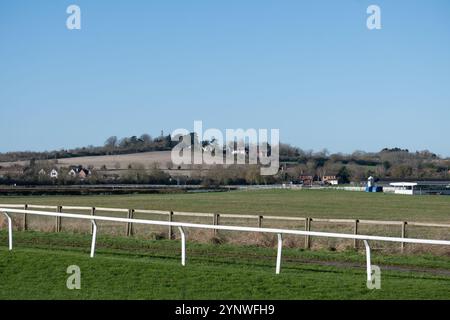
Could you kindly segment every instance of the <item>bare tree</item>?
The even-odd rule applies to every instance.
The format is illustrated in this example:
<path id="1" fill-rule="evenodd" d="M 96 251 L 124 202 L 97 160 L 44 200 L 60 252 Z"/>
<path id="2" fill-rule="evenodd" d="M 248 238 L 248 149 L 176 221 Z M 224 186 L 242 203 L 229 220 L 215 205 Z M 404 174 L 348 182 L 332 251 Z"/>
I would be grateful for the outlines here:
<path id="1" fill-rule="evenodd" d="M 112 150 L 116 148 L 118 143 L 118 139 L 117 136 L 110 136 L 105 142 L 105 147 L 109 149 L 110 150 Z"/>

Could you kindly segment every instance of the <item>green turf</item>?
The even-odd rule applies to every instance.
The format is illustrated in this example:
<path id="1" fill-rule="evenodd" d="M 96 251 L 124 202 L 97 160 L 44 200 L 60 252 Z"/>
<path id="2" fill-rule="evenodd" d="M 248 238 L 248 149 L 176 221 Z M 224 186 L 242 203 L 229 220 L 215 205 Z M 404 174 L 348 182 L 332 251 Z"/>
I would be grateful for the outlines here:
<path id="1" fill-rule="evenodd" d="M 95 206 L 182 211 L 240 214 L 256 214 L 327 218 L 344 218 L 390 220 L 425 221 L 444 223 L 450 223 L 450 197 L 444 196 L 407 196 L 388 194 L 380 194 L 327 190 L 266 190 L 262 191 L 241 191 L 218 193 L 173 194 L 94 196 L 40 196 L 24 197 L 6 196 L 0 197 L 0 203 L 18 203 L 60 205 Z"/>
<path id="2" fill-rule="evenodd" d="M 180 265 L 180 241 L 153 241 L 114 237 L 99 236 L 96 259 L 89 259 L 90 236 L 80 234 L 60 234 L 29 232 L 15 232 L 15 251 L 8 252 L 5 245 L 7 237 L 6 232 L 0 231 L 0 299 L 450 299 L 450 275 L 433 273 L 429 270 L 450 270 L 450 258 L 424 255 L 420 256 L 374 255 L 374 262 L 382 268 L 382 290 L 367 290 L 365 281 L 364 254 L 360 252 L 331 252 L 323 251 L 313 252 L 294 249 L 284 249 L 281 275 L 274 275 L 276 251 L 272 248 L 264 248 L 188 243 L 188 263 L 185 268 Z M 82 288 L 79 292 L 66 289 L 66 270 L 69 265 L 78 265 L 81 269 Z M 387 269 L 387 265 L 419 268 L 419 271 L 392 271 Z M 324 265 L 324 262 L 352 263 L 356 265 Z"/>

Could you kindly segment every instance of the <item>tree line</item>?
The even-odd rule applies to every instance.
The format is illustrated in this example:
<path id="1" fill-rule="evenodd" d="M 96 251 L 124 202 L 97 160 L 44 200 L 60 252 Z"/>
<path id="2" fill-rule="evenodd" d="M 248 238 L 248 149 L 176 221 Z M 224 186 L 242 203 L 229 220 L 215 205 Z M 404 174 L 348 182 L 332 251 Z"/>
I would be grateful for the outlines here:
<path id="1" fill-rule="evenodd" d="M 171 151 L 177 142 L 173 142 L 170 135 L 153 138 L 147 133 L 140 136 L 135 136 L 120 138 L 113 136 L 107 139 L 103 146 L 95 147 L 91 146 L 67 150 L 44 152 L 15 152 L 0 154 L 0 183 L 6 184 L 13 183 L 46 184 L 101 183 L 114 183 L 203 184 L 207 185 L 230 184 L 244 184 L 301 183 L 301 176 L 310 176 L 315 181 L 320 182 L 324 176 L 336 176 L 341 184 L 365 182 L 371 176 L 383 180 L 450 180 L 450 159 L 443 158 L 427 150 L 414 152 L 399 148 L 386 148 L 378 152 L 355 151 L 351 154 L 331 153 L 327 149 L 319 151 L 306 150 L 287 144 L 280 144 L 280 169 L 277 175 L 268 177 L 260 176 L 260 168 L 256 165 L 208 166 L 210 167 L 191 165 L 189 176 L 183 176 L 174 168 L 170 167 L 167 171 L 155 167 L 146 168 L 141 164 L 130 164 L 124 175 L 105 174 L 106 167 L 101 170 L 92 170 L 92 174 L 89 178 L 82 181 L 68 177 L 64 172 L 65 168 L 60 168 L 63 172 L 61 179 L 56 180 L 44 175 L 39 175 L 39 170 L 46 166 L 51 167 L 58 163 L 56 159 L 73 157 L 126 154 L 153 151 Z M 29 165 L 22 166 L 22 175 L 7 174 L 1 174 L 2 162 L 24 160 L 29 161 Z M 210 145 L 211 141 L 200 141 L 202 146 Z"/>
<path id="2" fill-rule="evenodd" d="M 162 135 L 156 138 L 152 138 L 149 134 L 143 134 L 140 136 L 135 136 L 120 138 L 120 139 L 116 136 L 109 137 L 105 142 L 103 146 L 91 146 L 93 145 L 72 149 L 67 149 L 39 152 L 27 151 L 0 153 L 0 162 L 9 162 L 35 160 L 46 160 L 92 156 L 113 155 L 128 154 L 133 153 L 157 151 L 165 151 L 170 150 L 176 145 L 172 141 L 170 135 Z"/>

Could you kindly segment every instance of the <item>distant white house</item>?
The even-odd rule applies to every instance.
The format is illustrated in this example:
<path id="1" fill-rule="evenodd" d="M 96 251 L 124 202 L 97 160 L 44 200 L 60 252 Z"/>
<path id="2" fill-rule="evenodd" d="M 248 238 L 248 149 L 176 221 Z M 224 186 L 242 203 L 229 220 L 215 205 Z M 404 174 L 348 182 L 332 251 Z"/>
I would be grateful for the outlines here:
<path id="1" fill-rule="evenodd" d="M 47 174 L 45 170 L 43 169 L 42 169 L 37 173 L 41 176 L 43 176 Z"/>
<path id="2" fill-rule="evenodd" d="M 339 181 L 337 177 L 335 176 L 323 176 L 322 181 L 324 184 L 335 185 L 339 185 Z"/>
<path id="3" fill-rule="evenodd" d="M 91 171 L 87 169 L 85 169 L 81 166 L 77 166 L 79 167 L 74 167 L 69 171 L 68 175 L 73 178 L 78 177 L 81 179 L 84 179 L 91 175 Z"/>
<path id="4" fill-rule="evenodd" d="M 54 179 L 57 179 L 59 174 L 57 170 L 56 169 L 52 169 L 50 173 L 50 177 Z"/>
<path id="5" fill-rule="evenodd" d="M 71 169 L 68 174 L 69 176 L 73 177 L 73 178 L 77 176 L 77 173 L 75 169 Z"/>

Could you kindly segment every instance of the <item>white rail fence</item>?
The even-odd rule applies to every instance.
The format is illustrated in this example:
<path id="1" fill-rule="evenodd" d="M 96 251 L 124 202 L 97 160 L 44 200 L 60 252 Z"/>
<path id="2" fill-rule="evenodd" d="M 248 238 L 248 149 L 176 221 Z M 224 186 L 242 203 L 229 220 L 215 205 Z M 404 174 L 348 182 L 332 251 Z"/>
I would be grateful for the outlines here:
<path id="1" fill-rule="evenodd" d="M 97 231 L 97 225 L 96 221 L 102 221 L 121 222 L 129 224 L 138 224 L 177 227 L 181 235 L 181 262 L 182 266 L 186 266 L 186 235 L 185 228 L 234 231 L 264 233 L 277 234 L 278 238 L 276 269 L 276 274 L 280 274 L 283 243 L 283 235 L 290 235 L 322 237 L 361 240 L 365 243 L 367 274 L 367 281 L 372 282 L 371 249 L 368 241 L 379 241 L 408 243 L 421 244 L 450 246 L 450 241 L 438 240 L 420 239 L 389 237 L 362 235 L 320 232 L 292 230 L 269 228 L 243 227 L 235 226 L 212 225 L 148 220 L 125 218 L 76 214 L 57 212 L 48 212 L 6 208 L 0 208 L 0 212 L 7 218 L 8 224 L 8 243 L 10 252 L 13 248 L 13 222 L 10 214 L 27 214 L 32 215 L 70 218 L 90 221 L 93 225 L 90 257 L 94 259 L 96 245 Z"/>
<path id="2" fill-rule="evenodd" d="M 213 225 L 220 225 L 222 219 L 254 221 L 255 225 L 261 229 L 263 225 L 263 221 L 274 222 L 279 222 L 300 223 L 304 224 L 304 231 L 311 231 L 313 223 L 341 226 L 345 225 L 352 229 L 354 235 L 359 234 L 361 226 L 378 227 L 385 227 L 394 232 L 398 229 L 398 235 L 402 238 L 407 238 L 408 227 L 419 227 L 432 228 L 437 231 L 430 234 L 430 238 L 443 231 L 447 234 L 444 230 L 450 230 L 450 224 L 407 221 L 390 221 L 359 219 L 333 219 L 275 216 L 254 214 L 253 215 L 211 213 L 179 212 L 173 211 L 133 209 L 117 208 L 74 206 L 48 205 L 8 204 L 0 204 L 0 208 L 31 210 L 29 209 L 44 210 L 54 210 L 61 213 L 64 210 L 88 212 L 93 216 L 99 213 L 122 213 L 131 220 L 136 214 L 147 214 L 165 217 L 168 222 L 173 222 L 174 217 L 211 219 Z M 24 231 L 28 229 L 28 222 L 27 213 L 24 213 L 21 227 Z M 54 229 L 57 233 L 61 231 L 61 217 L 56 217 Z M 311 236 L 307 234 L 304 242 L 306 250 L 311 247 Z M 126 230 L 126 235 L 131 236 L 133 232 L 132 223 L 127 223 Z M 168 225 L 168 238 L 172 240 L 173 229 L 173 225 Z M 401 251 L 404 252 L 406 242 L 399 242 Z M 358 244 L 357 239 L 353 239 L 353 247 L 358 249 Z M 212 231 L 216 234 L 217 228 Z"/>

